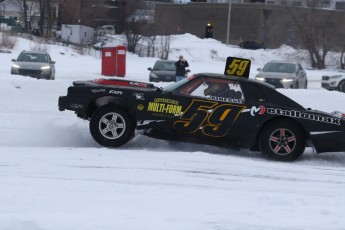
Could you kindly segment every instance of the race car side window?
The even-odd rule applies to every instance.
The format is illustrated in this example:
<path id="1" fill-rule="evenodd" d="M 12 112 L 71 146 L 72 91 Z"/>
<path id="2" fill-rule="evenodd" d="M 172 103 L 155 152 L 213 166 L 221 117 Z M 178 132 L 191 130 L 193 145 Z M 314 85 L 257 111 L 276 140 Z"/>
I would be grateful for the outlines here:
<path id="1" fill-rule="evenodd" d="M 180 94 L 189 95 L 193 95 L 193 92 L 201 86 L 204 82 L 204 78 L 198 78 L 196 79 L 195 79 L 182 86 L 182 87 L 178 89 L 178 93 Z"/>
<path id="2" fill-rule="evenodd" d="M 205 81 L 197 87 L 191 92 L 191 95 L 194 96 L 201 97 L 210 100 L 226 102 L 231 103 L 243 104 L 244 103 L 244 99 L 241 87 L 238 83 L 233 80 L 228 79 L 212 78 L 205 78 Z"/>

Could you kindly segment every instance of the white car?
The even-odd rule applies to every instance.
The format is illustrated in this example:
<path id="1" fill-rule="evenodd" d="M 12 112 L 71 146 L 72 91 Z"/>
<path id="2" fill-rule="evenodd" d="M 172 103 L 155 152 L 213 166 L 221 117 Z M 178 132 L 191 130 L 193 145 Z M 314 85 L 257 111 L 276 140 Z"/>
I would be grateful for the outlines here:
<path id="1" fill-rule="evenodd" d="M 306 89 L 308 81 L 306 73 L 300 64 L 296 62 L 280 61 L 269 61 L 261 70 L 259 67 L 258 71 L 260 71 L 255 78 L 257 80 L 263 81 L 272 85 L 278 88 L 302 88 Z"/>
<path id="2" fill-rule="evenodd" d="M 327 76 L 322 76 L 321 86 L 324 88 L 328 90 L 337 90 L 341 92 L 345 92 L 345 74 L 341 74 L 337 75 Z"/>

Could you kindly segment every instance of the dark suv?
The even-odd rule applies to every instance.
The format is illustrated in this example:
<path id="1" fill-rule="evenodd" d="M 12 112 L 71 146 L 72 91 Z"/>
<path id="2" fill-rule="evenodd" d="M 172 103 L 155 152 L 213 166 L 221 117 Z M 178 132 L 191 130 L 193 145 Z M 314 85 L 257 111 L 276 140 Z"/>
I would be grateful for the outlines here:
<path id="1" fill-rule="evenodd" d="M 28 76 L 40 79 L 55 80 L 55 61 L 52 61 L 50 56 L 47 52 L 37 51 L 22 51 L 17 59 L 12 59 L 13 64 L 11 70 L 11 74 L 15 74 L 19 75 Z"/>

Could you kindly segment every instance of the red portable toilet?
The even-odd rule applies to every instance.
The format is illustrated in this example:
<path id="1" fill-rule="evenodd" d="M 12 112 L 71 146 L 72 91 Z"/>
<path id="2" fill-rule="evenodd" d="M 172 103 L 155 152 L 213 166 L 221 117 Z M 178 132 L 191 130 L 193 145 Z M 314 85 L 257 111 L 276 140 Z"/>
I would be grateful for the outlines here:
<path id="1" fill-rule="evenodd" d="M 101 48 L 102 52 L 102 75 L 109 76 L 117 76 L 124 77 L 126 73 L 126 48 L 125 46 L 121 46 L 111 47 L 105 46 Z"/>

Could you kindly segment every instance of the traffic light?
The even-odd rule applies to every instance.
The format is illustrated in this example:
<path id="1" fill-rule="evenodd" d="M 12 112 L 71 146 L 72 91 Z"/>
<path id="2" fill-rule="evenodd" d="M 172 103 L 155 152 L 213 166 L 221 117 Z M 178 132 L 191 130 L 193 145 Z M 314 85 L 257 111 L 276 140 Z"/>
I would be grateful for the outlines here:
<path id="1" fill-rule="evenodd" d="M 206 26 L 205 38 L 213 38 L 213 27 L 209 22 Z"/>

